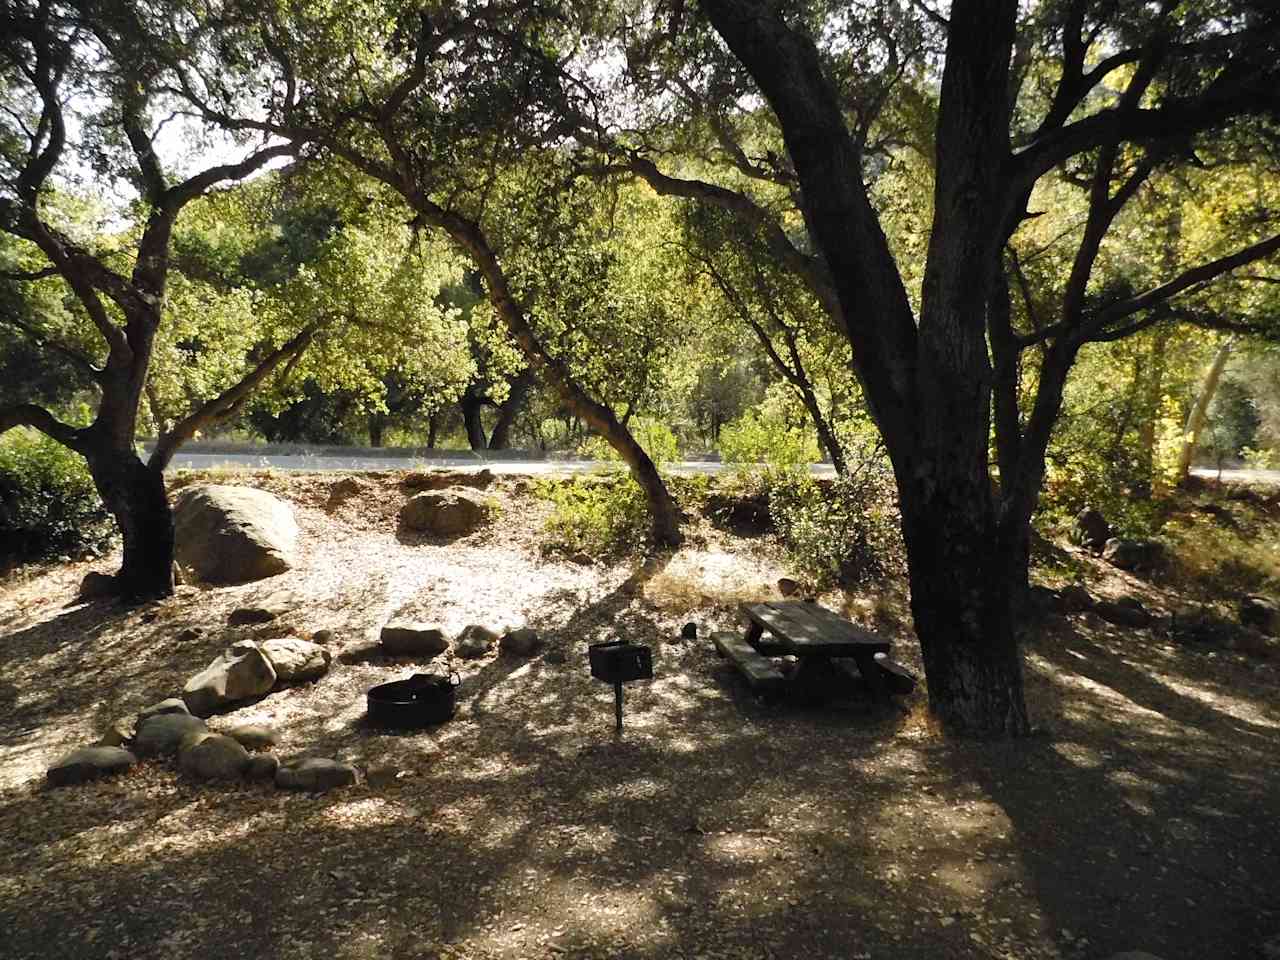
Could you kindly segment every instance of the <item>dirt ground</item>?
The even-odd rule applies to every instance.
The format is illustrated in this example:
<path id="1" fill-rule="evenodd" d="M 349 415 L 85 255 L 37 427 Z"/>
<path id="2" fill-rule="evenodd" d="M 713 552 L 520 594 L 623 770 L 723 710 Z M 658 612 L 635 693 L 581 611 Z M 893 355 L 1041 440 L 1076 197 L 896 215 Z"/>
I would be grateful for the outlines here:
<path id="1" fill-rule="evenodd" d="M 331 476 L 220 477 L 267 487 L 294 502 L 302 531 L 302 565 L 266 582 L 223 588 L 183 587 L 171 601 L 140 608 L 71 599 L 87 569 L 111 570 L 113 559 L 27 571 L 0 585 L 0 957 L 147 958 L 849 958 L 1098 958 L 1142 948 L 1169 960 L 1250 959 L 1280 927 L 1280 708 L 1277 661 L 1174 644 L 1161 630 L 1114 627 L 1086 613 L 1026 623 L 1027 693 L 1038 735 L 1013 744 L 945 740 L 927 721 L 921 690 L 890 709 L 856 699 L 807 710 L 756 703 L 705 639 L 712 628 L 736 628 L 739 601 L 770 598 L 786 568 L 769 538 L 739 538 L 704 524 L 675 555 L 587 566 L 541 557 L 537 538 L 547 507 L 514 480 L 496 490 L 502 514 L 489 529 L 449 544 L 397 536 L 394 516 L 403 497 L 392 476 L 367 479 L 367 492 L 333 509 L 325 505 Z M 313 797 L 256 785 L 208 786 L 185 779 L 172 764 L 145 762 L 120 779 L 53 790 L 43 784 L 48 764 L 148 704 L 174 693 L 239 633 L 224 626 L 232 608 L 282 594 L 292 598 L 285 625 L 300 636 L 330 628 L 337 661 L 323 680 L 274 693 L 211 724 L 258 720 L 281 728 L 280 757 L 338 756 L 363 772 L 359 785 Z M 443 661 L 463 676 L 457 718 L 432 732 L 395 735 L 366 726 L 364 691 L 423 665 L 360 654 L 393 611 L 441 624 L 451 635 L 469 623 L 537 627 L 549 641 L 541 657 Z M 628 687 L 625 734 L 613 736 L 611 690 L 588 677 L 586 643 L 615 635 L 654 645 L 655 680 Z M 919 668 L 899 586 L 877 595 L 824 594 L 821 603 L 898 638 L 895 656 Z M 1093 564 L 1097 592 L 1137 592 L 1157 611 L 1172 600 L 1154 587 Z M 370 786 L 368 769 L 396 773 L 390 784 Z M 684 622 L 699 623 L 698 640 L 679 640 Z"/>

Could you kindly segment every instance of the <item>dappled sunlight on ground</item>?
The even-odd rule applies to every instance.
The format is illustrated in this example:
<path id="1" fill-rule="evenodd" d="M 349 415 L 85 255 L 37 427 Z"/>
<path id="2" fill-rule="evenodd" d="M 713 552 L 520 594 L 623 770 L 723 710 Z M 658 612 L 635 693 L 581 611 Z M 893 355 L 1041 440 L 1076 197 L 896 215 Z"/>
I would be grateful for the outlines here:
<path id="1" fill-rule="evenodd" d="M 711 538 L 648 562 L 579 565 L 544 559 L 537 549 L 537 511 L 506 490 L 500 525 L 452 544 L 396 540 L 393 491 L 366 512 L 322 507 L 325 486 L 294 488 L 307 559 L 295 572 L 253 585 L 185 589 L 168 603 L 132 610 L 109 603 L 63 608 L 85 567 L 7 585 L 0 605 L 0 955 L 11 957 L 237 958 L 791 957 L 832 958 L 1004 957 L 1085 960 L 1140 946 L 1168 959 L 1251 958 L 1255 944 L 1279 926 L 1271 889 L 1278 866 L 1276 765 L 1280 757 L 1275 665 L 1174 647 L 1147 631 L 1112 631 L 1088 615 L 1051 619 L 1028 630 L 1028 698 L 1040 733 L 1017 743 L 947 742 L 933 733 L 917 693 L 904 705 L 880 709 L 855 697 L 815 711 L 757 703 L 709 646 L 710 628 L 737 629 L 736 603 L 768 596 L 785 569 L 763 539 Z M 278 793 L 268 786 L 192 784 L 170 764 L 151 762 L 114 781 L 49 791 L 40 782 L 49 761 L 180 686 L 240 632 L 224 627 L 230 609 L 284 590 L 296 600 L 286 624 L 300 635 L 331 628 L 337 661 L 323 680 L 279 691 L 211 724 L 252 721 L 281 728 L 280 756 L 337 756 L 361 769 L 359 785 L 320 796 Z M 392 612 L 442 625 L 452 634 L 468 623 L 537 626 L 552 657 L 417 661 L 361 654 Z M 395 734 L 367 726 L 364 696 L 370 686 L 423 669 L 456 669 L 462 682 L 456 719 L 431 731 Z M 627 686 L 623 736 L 614 736 L 612 690 L 587 674 L 587 642 L 616 635 L 653 646 L 656 680 Z M 918 652 L 900 625 L 905 595 L 899 584 L 878 597 L 823 595 L 825 605 L 895 635 L 901 658 L 918 669 Z M 398 774 L 374 787 L 362 775 L 376 766 Z M 698 640 L 678 639 L 684 622 L 699 624 Z M 176 642 L 187 626 L 202 629 L 196 640 Z"/>

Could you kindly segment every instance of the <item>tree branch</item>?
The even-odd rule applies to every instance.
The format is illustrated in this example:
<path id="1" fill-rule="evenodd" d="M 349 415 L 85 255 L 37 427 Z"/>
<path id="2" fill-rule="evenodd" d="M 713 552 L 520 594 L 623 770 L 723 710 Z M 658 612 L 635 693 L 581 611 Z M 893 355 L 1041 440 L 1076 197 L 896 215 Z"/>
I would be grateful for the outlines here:
<path id="1" fill-rule="evenodd" d="M 1190 269 L 1164 284 L 1137 296 L 1120 301 L 1104 309 L 1090 325 L 1092 330 L 1102 330 L 1114 322 L 1132 314 L 1159 304 L 1193 287 L 1215 279 L 1238 267 L 1260 260 L 1280 250 L 1280 233 L 1242 249 L 1232 254 Z"/>
<path id="2" fill-rule="evenodd" d="M 44 408 L 33 404 L 19 404 L 0 407 L 0 435 L 14 428 L 24 426 L 33 428 L 69 448 L 78 452 L 83 452 L 82 431 L 60 421 Z"/>
<path id="3" fill-rule="evenodd" d="M 287 361 L 291 364 L 307 349 L 318 329 L 317 325 L 310 325 L 265 357 L 240 381 L 205 403 L 160 436 L 148 462 L 148 466 L 156 470 L 164 470 L 179 447 L 201 429 L 234 416 L 241 411 L 255 389 L 265 381 L 276 368 Z"/>

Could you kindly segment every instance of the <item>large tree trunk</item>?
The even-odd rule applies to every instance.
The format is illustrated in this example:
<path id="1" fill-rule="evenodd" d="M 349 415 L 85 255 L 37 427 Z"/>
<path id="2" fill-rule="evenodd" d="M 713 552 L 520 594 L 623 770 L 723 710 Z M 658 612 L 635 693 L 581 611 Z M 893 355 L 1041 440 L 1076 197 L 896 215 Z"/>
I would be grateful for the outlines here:
<path id="1" fill-rule="evenodd" d="M 532 367 L 528 367 L 510 385 L 507 399 L 498 406 L 498 418 L 489 436 L 489 448 L 495 450 L 505 450 L 510 448 L 511 442 L 510 434 L 518 415 L 524 404 L 529 392 L 536 380 L 536 374 Z"/>
<path id="2" fill-rule="evenodd" d="M 962 502 L 957 496 L 932 497 L 914 490 L 902 498 L 904 536 L 907 548 L 913 618 L 926 670 L 931 710 L 949 731 L 1004 736 L 1025 734 L 1029 727 L 1023 694 L 1022 667 L 1013 627 L 1014 607 L 1018 575 L 1016 559 L 1000 551 L 989 509 L 981 502 Z"/>
<path id="3" fill-rule="evenodd" d="M 123 540 L 123 564 L 117 576 L 119 593 L 129 599 L 153 599 L 169 596 L 173 593 L 174 525 L 162 471 L 148 467 L 130 448 L 120 449 L 105 446 L 86 454 L 91 474 L 104 504 L 117 521 Z"/>
<path id="4" fill-rule="evenodd" d="M 1196 400 L 1189 414 L 1184 432 L 1177 470 L 1178 482 L 1187 480 L 1194 453 L 1207 418 L 1207 411 L 1216 392 L 1234 343 L 1234 338 L 1228 338 L 1220 346 L 1206 375 Z"/>
<path id="5" fill-rule="evenodd" d="M 459 401 L 469 445 L 473 451 L 483 451 L 489 448 L 481 416 L 483 405 L 482 396 L 474 385 L 470 385 L 463 394 Z"/>

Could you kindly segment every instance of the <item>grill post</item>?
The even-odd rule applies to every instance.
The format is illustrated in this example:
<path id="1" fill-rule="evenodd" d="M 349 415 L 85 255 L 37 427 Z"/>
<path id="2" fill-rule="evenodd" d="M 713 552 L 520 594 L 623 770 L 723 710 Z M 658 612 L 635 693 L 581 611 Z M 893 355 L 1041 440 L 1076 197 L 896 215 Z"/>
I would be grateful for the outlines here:
<path id="1" fill-rule="evenodd" d="M 623 685 L 621 679 L 614 682 L 615 698 L 616 732 L 621 735 L 623 728 Z"/>

